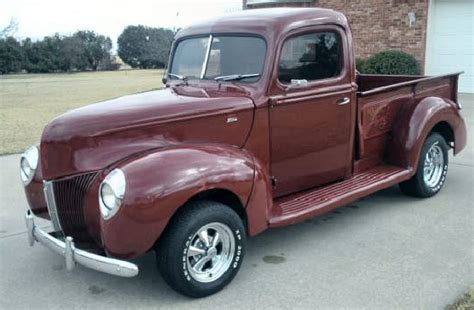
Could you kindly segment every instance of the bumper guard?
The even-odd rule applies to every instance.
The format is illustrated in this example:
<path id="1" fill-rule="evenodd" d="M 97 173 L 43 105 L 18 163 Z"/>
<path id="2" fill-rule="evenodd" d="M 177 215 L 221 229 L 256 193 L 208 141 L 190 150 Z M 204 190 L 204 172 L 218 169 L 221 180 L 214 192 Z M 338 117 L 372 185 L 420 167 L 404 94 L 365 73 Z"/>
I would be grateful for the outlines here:
<path id="1" fill-rule="evenodd" d="M 34 217 L 30 210 L 28 210 L 25 216 L 29 243 L 32 247 L 36 241 L 60 255 L 64 256 L 67 271 L 72 271 L 74 268 L 76 263 L 97 271 L 121 277 L 133 277 L 137 275 L 139 271 L 137 265 L 129 262 L 94 254 L 80 249 L 75 248 L 74 242 L 72 237 L 68 236 L 65 238 L 65 242 L 40 229 L 34 222 Z"/>

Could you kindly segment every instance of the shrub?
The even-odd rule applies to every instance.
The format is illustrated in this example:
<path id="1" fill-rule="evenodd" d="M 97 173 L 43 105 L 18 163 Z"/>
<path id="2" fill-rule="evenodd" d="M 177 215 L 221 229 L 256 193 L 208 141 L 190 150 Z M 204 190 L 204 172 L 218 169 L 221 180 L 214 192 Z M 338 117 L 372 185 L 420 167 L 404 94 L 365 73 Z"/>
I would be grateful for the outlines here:
<path id="1" fill-rule="evenodd" d="M 356 71 L 357 69 L 360 73 L 364 73 L 365 69 L 365 67 L 366 59 L 360 58 L 356 58 Z"/>
<path id="2" fill-rule="evenodd" d="M 112 56 L 102 62 L 98 69 L 104 71 L 115 71 L 120 69 L 121 65 L 121 64 L 117 58 L 119 58 L 116 56 Z"/>
<path id="3" fill-rule="evenodd" d="M 368 58 L 363 67 L 363 73 L 372 74 L 379 74 L 402 75 L 420 75 L 420 67 L 416 59 L 411 55 L 401 51 L 385 51 L 376 54 Z"/>

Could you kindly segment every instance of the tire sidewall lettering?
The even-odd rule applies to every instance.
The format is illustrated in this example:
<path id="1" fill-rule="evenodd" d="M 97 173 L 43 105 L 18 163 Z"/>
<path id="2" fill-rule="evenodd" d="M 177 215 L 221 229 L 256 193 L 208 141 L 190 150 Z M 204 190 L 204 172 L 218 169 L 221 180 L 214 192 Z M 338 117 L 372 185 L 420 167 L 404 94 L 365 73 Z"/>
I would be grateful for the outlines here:
<path id="1" fill-rule="evenodd" d="M 189 282 L 190 282 L 192 278 L 191 277 L 188 270 L 187 261 L 187 254 L 191 240 L 193 236 L 193 234 L 190 234 L 187 239 L 184 246 L 182 260 L 182 267 L 184 278 Z"/>
<path id="2" fill-rule="evenodd" d="M 234 231 L 236 243 L 235 248 L 235 253 L 233 262 L 231 265 L 234 269 L 238 268 L 239 265 L 241 261 L 241 257 L 243 248 L 242 243 L 242 237 L 241 233 L 238 229 Z"/>

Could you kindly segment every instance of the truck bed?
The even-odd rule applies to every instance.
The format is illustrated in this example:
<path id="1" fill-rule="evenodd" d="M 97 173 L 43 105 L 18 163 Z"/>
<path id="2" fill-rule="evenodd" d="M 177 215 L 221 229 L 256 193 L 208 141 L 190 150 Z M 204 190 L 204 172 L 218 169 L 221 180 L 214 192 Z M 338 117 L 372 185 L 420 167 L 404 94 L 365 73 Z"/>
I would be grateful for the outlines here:
<path id="1" fill-rule="evenodd" d="M 385 149 L 390 138 L 393 125 L 402 108 L 408 108 L 412 105 L 417 104 L 422 98 L 435 96 L 457 102 L 457 86 L 459 73 L 430 77 L 426 76 L 369 75 L 358 75 L 357 80 L 358 88 L 357 101 L 357 128 L 356 155 L 355 172 L 362 171 L 369 169 L 384 162 Z"/>
<path id="2" fill-rule="evenodd" d="M 437 85 L 440 81 L 445 86 L 450 86 L 455 95 L 457 92 L 457 83 L 458 77 L 462 72 L 456 73 L 438 76 L 428 76 L 406 75 L 384 75 L 364 74 L 360 74 L 357 76 L 358 92 L 359 96 L 366 96 L 399 88 L 409 86 L 414 86 L 422 83 L 425 85 L 432 86 Z M 455 85 L 455 89 L 451 87 Z"/>

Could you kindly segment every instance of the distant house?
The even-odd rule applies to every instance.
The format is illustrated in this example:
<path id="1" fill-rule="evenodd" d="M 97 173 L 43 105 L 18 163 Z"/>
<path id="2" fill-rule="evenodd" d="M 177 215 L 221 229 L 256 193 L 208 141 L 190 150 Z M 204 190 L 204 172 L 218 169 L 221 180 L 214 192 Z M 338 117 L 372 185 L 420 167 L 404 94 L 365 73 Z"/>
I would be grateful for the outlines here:
<path id="1" fill-rule="evenodd" d="M 132 68 L 131 66 L 127 64 L 117 55 L 112 55 L 112 63 L 117 64 L 119 70 L 127 70 Z"/>
<path id="2" fill-rule="evenodd" d="M 426 74 L 430 75 L 461 71 L 465 71 L 460 80 L 459 87 L 460 92 L 474 93 L 474 0 L 469 0 L 243 0 L 244 9 L 276 7 L 318 7 L 331 8 L 342 12 L 349 18 L 354 34 L 356 56 L 365 58 L 377 52 L 392 49 L 402 50 L 415 56 Z"/>

